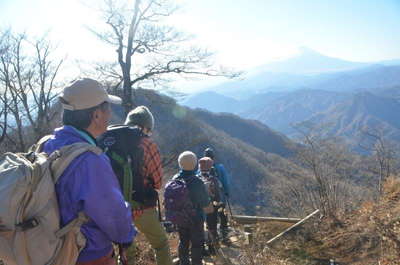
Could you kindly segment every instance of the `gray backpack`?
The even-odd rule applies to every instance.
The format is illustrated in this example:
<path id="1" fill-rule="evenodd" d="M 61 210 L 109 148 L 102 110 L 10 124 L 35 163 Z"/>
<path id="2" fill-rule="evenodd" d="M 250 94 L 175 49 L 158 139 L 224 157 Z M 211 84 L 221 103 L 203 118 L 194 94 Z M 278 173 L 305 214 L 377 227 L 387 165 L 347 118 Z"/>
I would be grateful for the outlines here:
<path id="1" fill-rule="evenodd" d="M 43 153 L 36 152 L 24 153 L 5 153 L 0 158 L 0 259 L 7 265 L 70 265 L 75 264 L 79 254 L 86 244 L 86 240 L 80 231 L 81 225 L 89 220 L 82 211 L 77 217 L 61 229 L 59 212 L 55 188 L 55 184 L 64 171 L 75 158 L 85 152 L 102 153 L 101 149 L 86 143 L 77 143 L 64 147 L 48 156 Z M 40 148 L 42 144 L 38 144 L 36 151 Z"/>

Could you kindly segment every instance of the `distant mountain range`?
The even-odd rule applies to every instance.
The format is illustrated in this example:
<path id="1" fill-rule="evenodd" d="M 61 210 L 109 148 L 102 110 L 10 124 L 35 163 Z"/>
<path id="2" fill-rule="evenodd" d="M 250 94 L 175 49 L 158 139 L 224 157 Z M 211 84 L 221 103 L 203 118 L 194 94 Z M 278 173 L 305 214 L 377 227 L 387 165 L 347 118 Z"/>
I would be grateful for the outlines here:
<path id="1" fill-rule="evenodd" d="M 298 136 L 295 125 L 307 121 L 313 124 L 325 127 L 327 135 L 336 136 L 342 136 L 351 142 L 355 142 L 359 141 L 359 137 L 362 129 L 368 128 L 377 129 L 390 139 L 400 141 L 400 119 L 398 119 L 398 114 L 400 110 L 400 86 L 396 87 L 377 89 L 370 89 L 366 91 L 349 93 L 332 91 L 309 89 L 305 89 L 282 93 L 274 92 L 261 94 L 254 96 L 249 99 L 240 101 L 231 99 L 230 101 L 225 96 L 209 92 L 215 101 L 219 101 L 230 102 L 230 105 L 216 104 L 209 108 L 211 111 L 220 112 L 233 112 L 244 118 L 256 120 L 285 135 L 292 138 Z M 186 102 L 192 105 L 201 105 L 201 102 L 194 100 L 197 98 L 191 98 Z"/>
<path id="2" fill-rule="evenodd" d="M 211 88 L 204 92 L 198 93 L 200 94 L 211 91 L 239 100 L 243 100 L 248 99 L 252 96 L 269 92 L 285 92 L 303 89 L 315 89 L 336 91 L 349 92 L 360 91 L 379 88 L 387 88 L 400 85 L 400 65 L 389 66 L 379 65 L 369 65 L 368 67 L 353 70 L 309 75 L 305 75 L 286 73 L 278 73 L 270 72 L 260 73 L 242 80 L 236 81 L 230 81 Z M 193 103 L 195 95 L 192 95 L 190 98 Z M 183 104 L 188 105 L 185 100 Z"/>
<path id="3" fill-rule="evenodd" d="M 242 102 L 233 98 L 211 91 L 206 91 L 187 97 L 183 103 L 185 105 L 194 108 L 200 108 L 208 110 L 214 112 L 223 112 L 238 113 L 238 106 Z"/>
<path id="4" fill-rule="evenodd" d="M 369 63 L 355 62 L 348 61 L 324 55 L 306 47 L 301 47 L 298 54 L 290 58 L 274 62 L 261 66 L 257 68 L 258 71 L 267 72 L 295 73 L 298 74 L 312 74 L 326 72 L 342 71 L 351 70 L 364 67 L 370 65 Z"/>
<path id="5" fill-rule="evenodd" d="M 223 95 L 216 92 L 207 91 L 205 92 L 201 92 L 191 96 L 187 97 L 182 103 L 184 105 L 193 108 L 205 109 L 214 112 L 225 112 L 238 114 L 243 112 L 249 109 L 267 105 L 275 99 L 287 94 L 289 92 L 275 92 L 261 93 L 246 99 L 240 100 L 235 99 L 228 96 Z"/>
<path id="6" fill-rule="evenodd" d="M 392 66 L 373 65 L 368 67 L 346 72 L 341 72 L 328 75 L 323 75 L 321 79 L 310 84 L 310 88 L 315 88 L 334 91 L 353 92 L 365 91 L 371 89 L 377 89 L 388 88 L 400 85 L 400 65 Z"/>
<path id="7" fill-rule="evenodd" d="M 299 91 L 290 92 L 275 99 L 271 100 L 268 95 L 266 95 L 268 103 L 266 104 L 260 104 L 254 107 L 241 112 L 240 115 L 243 117 L 258 120 L 274 129 L 292 137 L 296 135 L 296 131 L 294 127 L 297 123 L 310 119 L 314 115 L 322 111 L 324 111 L 348 99 L 350 95 L 343 93 L 320 90 L 297 90 Z"/>
<path id="8" fill-rule="evenodd" d="M 400 60 L 393 60 L 370 63 L 351 62 L 323 55 L 307 48 L 303 48 L 299 55 L 280 61 L 267 64 L 256 68 L 248 72 L 242 80 L 233 80 L 211 87 L 203 89 L 206 91 L 211 91 L 237 99 L 242 100 L 258 94 L 275 91 L 281 92 L 302 89 L 318 89 L 349 92 L 351 90 L 386 87 L 396 86 L 400 84 Z"/>

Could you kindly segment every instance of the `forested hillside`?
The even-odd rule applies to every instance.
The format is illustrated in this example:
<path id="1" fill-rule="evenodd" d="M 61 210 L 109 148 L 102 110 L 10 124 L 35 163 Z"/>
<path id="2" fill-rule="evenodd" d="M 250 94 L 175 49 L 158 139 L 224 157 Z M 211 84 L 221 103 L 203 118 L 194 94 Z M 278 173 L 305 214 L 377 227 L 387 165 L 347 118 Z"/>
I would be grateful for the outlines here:
<path id="1" fill-rule="evenodd" d="M 364 92 L 356 94 L 348 100 L 326 110 L 313 116 L 309 121 L 313 123 L 322 125 L 326 128 L 325 133 L 330 136 L 339 136 L 347 138 L 349 143 L 353 145 L 357 145 L 365 132 L 372 131 L 379 134 L 389 140 L 400 142 L 400 121 L 397 114 L 400 110 L 400 103 L 396 99 L 392 98 L 378 96 L 368 92 Z"/>
<path id="2" fill-rule="evenodd" d="M 176 158 L 179 153 L 185 150 L 191 150 L 201 157 L 204 149 L 209 146 L 215 149 L 218 161 L 224 164 L 232 176 L 232 200 L 236 210 L 243 213 L 252 214 L 259 212 L 280 214 L 271 202 L 273 195 L 273 191 L 265 192 L 265 187 L 274 187 L 282 176 L 279 172 L 279 164 L 289 167 L 296 168 L 294 164 L 280 155 L 289 156 L 291 152 L 290 147 L 293 143 L 285 137 L 272 131 L 267 127 L 257 122 L 245 120 L 233 115 L 218 115 L 198 110 L 193 110 L 177 105 L 173 99 L 158 94 L 150 90 L 137 90 L 136 95 L 136 103 L 149 106 L 153 113 L 156 121 L 155 130 L 155 137 L 160 146 L 164 161 L 167 165 L 165 178 L 172 176 L 178 169 Z M 117 108 L 115 122 L 122 120 L 122 109 Z"/>

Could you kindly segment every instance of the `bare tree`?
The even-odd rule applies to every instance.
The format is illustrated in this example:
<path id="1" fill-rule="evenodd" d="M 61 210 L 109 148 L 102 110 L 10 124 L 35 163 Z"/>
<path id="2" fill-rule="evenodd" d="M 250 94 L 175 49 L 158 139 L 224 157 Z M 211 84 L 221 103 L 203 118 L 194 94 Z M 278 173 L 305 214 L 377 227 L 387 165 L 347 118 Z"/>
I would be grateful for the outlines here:
<path id="1" fill-rule="evenodd" d="M 41 137 L 50 130 L 49 125 L 54 117 L 55 113 L 52 109 L 53 102 L 57 95 L 55 81 L 63 60 L 54 60 L 53 49 L 49 41 L 45 37 L 31 41 L 25 33 L 21 34 L 16 34 L 8 31 L 3 34 L 4 37 L 2 46 L 7 48 L 0 55 L 0 97 L 3 112 L 8 113 L 9 116 L 3 117 L 2 129 L 3 129 L 2 135 L 16 145 L 16 149 L 22 151 L 26 149 L 27 145 Z"/>
<path id="2" fill-rule="evenodd" d="M 199 75 L 237 77 L 239 73 L 218 67 L 214 67 L 211 59 L 213 54 L 205 49 L 191 46 L 187 44 L 190 39 L 186 34 L 176 31 L 173 27 L 163 24 L 164 19 L 173 15 L 177 8 L 167 0 L 135 0 L 131 7 L 126 0 L 104 0 L 105 6 L 102 10 L 103 18 L 107 26 L 107 30 L 90 29 L 98 38 L 116 49 L 119 70 L 115 69 L 116 64 L 99 64 L 96 68 L 101 74 L 117 80 L 116 87 L 123 86 L 121 95 L 123 99 L 123 104 L 126 111 L 131 110 L 134 104 L 134 97 L 132 88 L 144 87 L 149 84 L 153 87 L 167 84 L 171 79 L 172 75 L 187 76 Z"/>
<path id="3" fill-rule="evenodd" d="M 370 168 L 370 170 L 374 173 L 378 175 L 378 191 L 380 195 L 383 193 L 383 183 L 387 180 L 389 176 L 393 174 L 395 170 L 396 150 L 396 145 L 385 139 L 383 132 L 379 130 L 375 129 L 367 128 L 363 128 L 361 132 L 363 137 L 359 145 L 362 149 L 368 152 L 372 153 L 373 158 L 376 162 L 377 166 Z"/>
<path id="4" fill-rule="evenodd" d="M 8 88 L 6 87 L 0 94 L 0 131 L 1 129 L 0 136 L 0 142 L 1 144 L 4 140 L 6 136 L 8 123 L 8 107 L 6 99 L 8 95 Z"/>
<path id="5" fill-rule="evenodd" d="M 322 137 L 323 133 L 315 127 L 309 127 L 305 124 L 295 127 L 302 136 L 302 144 L 298 150 L 297 157 L 303 167 L 307 170 L 303 173 L 310 172 L 303 179 L 313 180 L 310 182 L 304 181 L 302 189 L 293 185 L 290 189 L 291 195 L 298 198 L 304 203 L 319 209 L 326 216 L 337 218 L 337 214 L 341 211 L 345 211 L 350 204 L 351 197 L 351 192 L 348 188 L 350 184 L 348 180 L 350 176 L 350 160 L 349 153 L 345 146 L 341 144 L 339 139 L 329 138 Z"/>
<path id="6" fill-rule="evenodd" d="M 1 129 L 0 138 L 0 142 L 1 144 L 4 140 L 6 136 L 8 123 L 8 106 L 7 102 L 8 94 L 8 88 L 9 87 L 5 86 L 4 87 L 0 86 L 0 131 Z M 1 34 L 0 39 L 0 57 L 4 57 L 2 56 L 7 53 L 9 49 L 9 46 L 7 42 L 9 31 L 6 31 Z"/>
<path id="7" fill-rule="evenodd" d="M 3 52 L 0 58 L 1 63 L 0 72 L 0 80 L 2 83 L 1 97 L 3 105 L 3 109 L 6 113 L 10 113 L 10 116 L 5 117 L 3 128 L 3 140 L 7 137 L 9 141 L 16 145 L 17 149 L 23 149 L 25 140 L 22 134 L 22 127 L 23 129 L 22 121 L 21 102 L 18 97 L 18 92 L 14 84 L 18 82 L 17 70 L 18 66 L 17 64 L 13 65 L 14 59 L 19 60 L 19 56 L 14 56 L 19 53 L 21 42 L 25 35 L 14 36 L 9 29 L 2 34 L 2 47 Z"/>

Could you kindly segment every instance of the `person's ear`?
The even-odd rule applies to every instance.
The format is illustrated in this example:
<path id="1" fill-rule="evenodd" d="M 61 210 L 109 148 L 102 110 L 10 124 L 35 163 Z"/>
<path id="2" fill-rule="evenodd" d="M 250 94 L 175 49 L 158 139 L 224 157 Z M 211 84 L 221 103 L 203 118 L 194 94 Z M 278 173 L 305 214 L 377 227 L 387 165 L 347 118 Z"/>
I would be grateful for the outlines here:
<path id="1" fill-rule="evenodd" d="M 100 116 L 100 112 L 99 114 L 100 109 L 96 109 L 93 113 L 93 119 L 96 123 L 97 122 Z"/>

